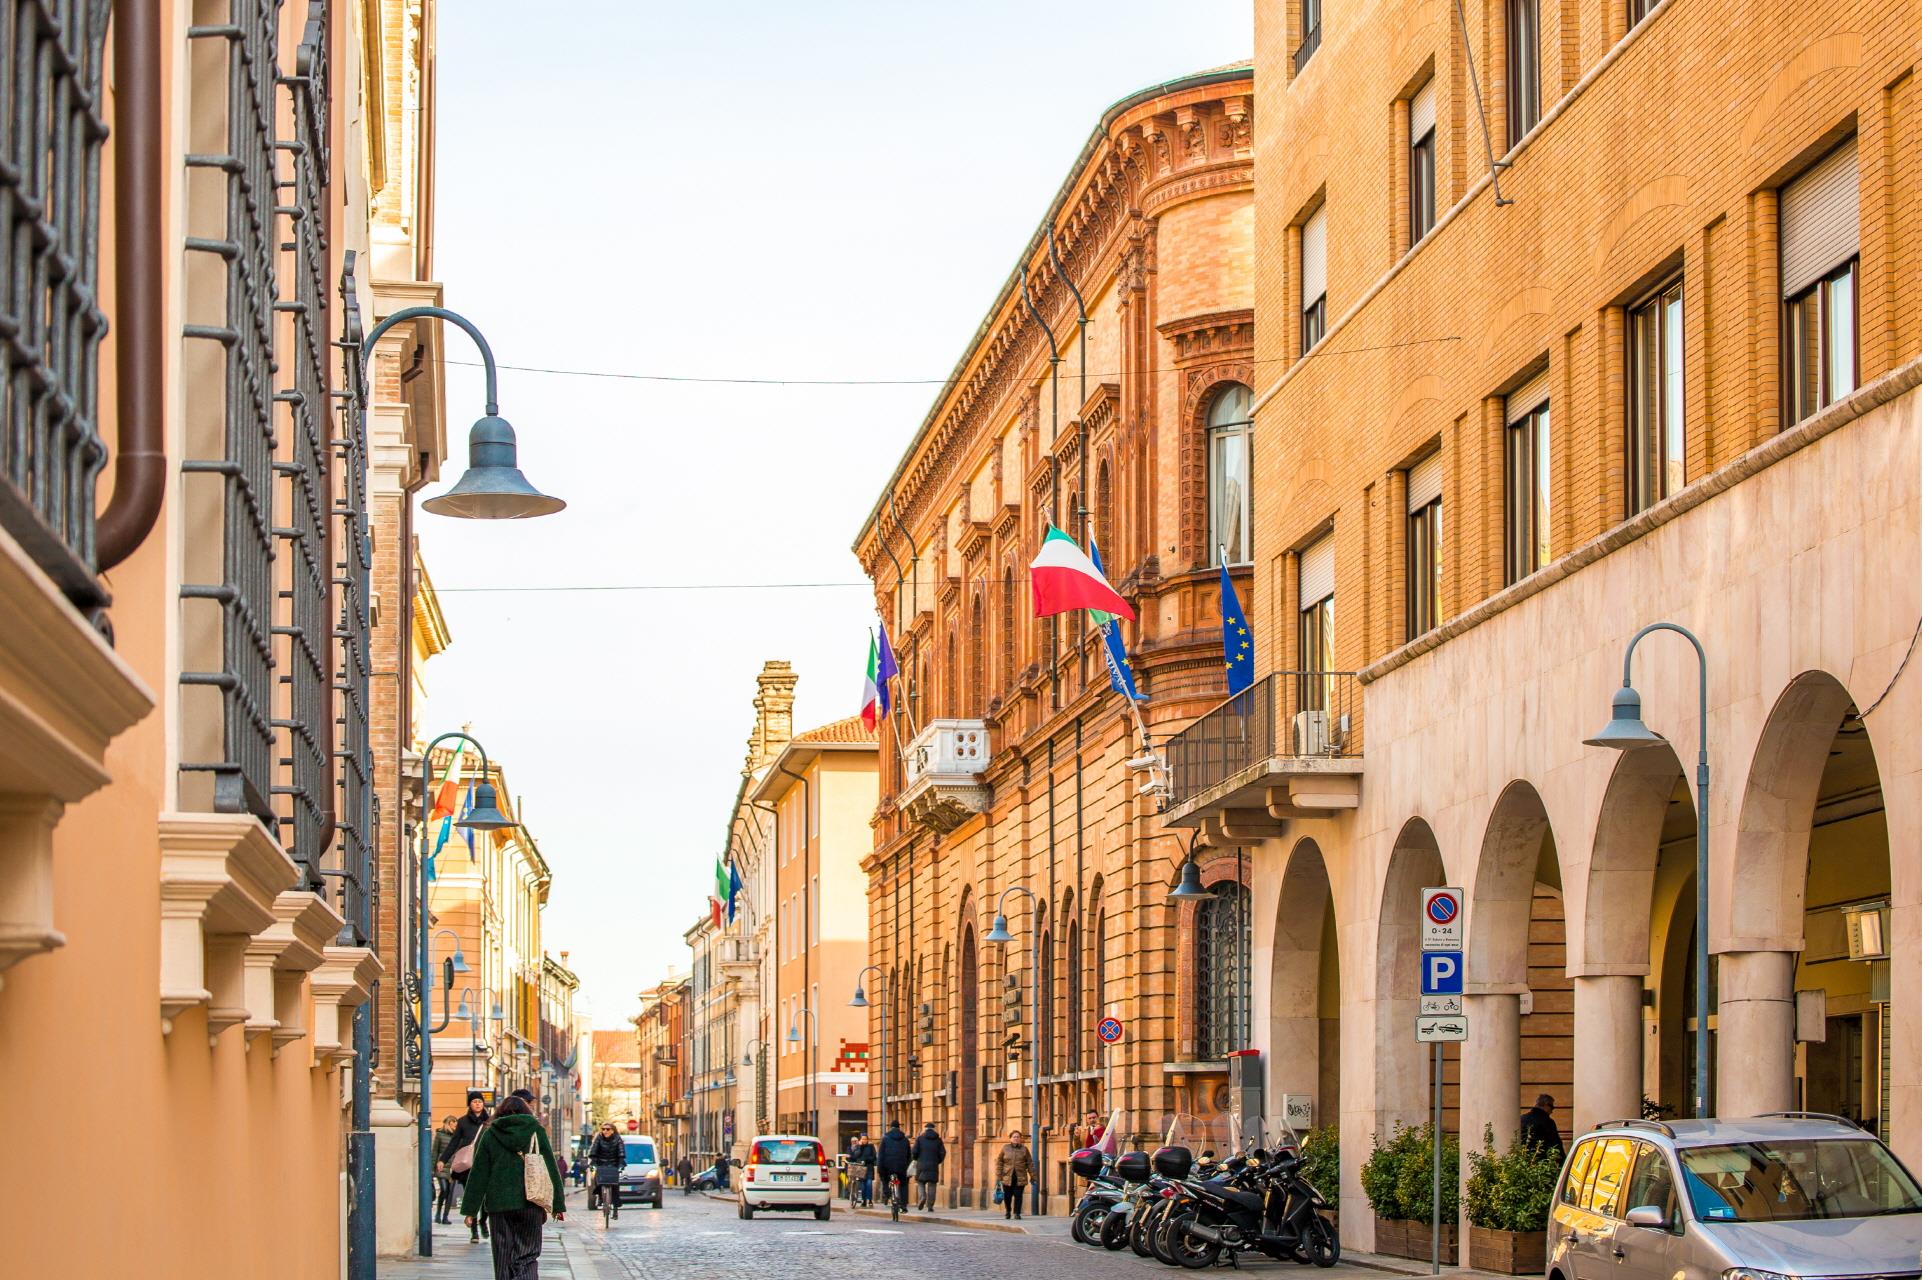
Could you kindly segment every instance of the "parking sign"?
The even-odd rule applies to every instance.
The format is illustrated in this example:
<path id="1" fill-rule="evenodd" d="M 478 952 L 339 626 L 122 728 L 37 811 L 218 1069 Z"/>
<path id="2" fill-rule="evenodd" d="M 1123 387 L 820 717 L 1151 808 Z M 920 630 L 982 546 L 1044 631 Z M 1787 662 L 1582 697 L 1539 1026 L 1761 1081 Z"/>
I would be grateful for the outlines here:
<path id="1" fill-rule="evenodd" d="M 1464 892 L 1460 887 L 1427 887 L 1421 891 L 1422 951 L 1462 951 L 1464 942 L 1463 913 Z"/>
<path id="2" fill-rule="evenodd" d="M 1420 994 L 1424 996 L 1459 995 L 1463 993 L 1463 957 L 1459 951 L 1424 951 L 1421 958 L 1421 981 Z"/>

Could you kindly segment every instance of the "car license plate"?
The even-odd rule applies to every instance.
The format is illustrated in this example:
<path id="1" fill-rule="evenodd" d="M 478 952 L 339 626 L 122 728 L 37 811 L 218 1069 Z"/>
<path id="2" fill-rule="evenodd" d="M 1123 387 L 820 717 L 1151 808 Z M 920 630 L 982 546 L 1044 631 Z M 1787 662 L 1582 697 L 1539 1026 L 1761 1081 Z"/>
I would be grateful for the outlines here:
<path id="1" fill-rule="evenodd" d="M 804 1175 L 799 1173 L 777 1173 L 773 1175 L 775 1181 L 792 1182 L 799 1182 L 803 1180 Z"/>

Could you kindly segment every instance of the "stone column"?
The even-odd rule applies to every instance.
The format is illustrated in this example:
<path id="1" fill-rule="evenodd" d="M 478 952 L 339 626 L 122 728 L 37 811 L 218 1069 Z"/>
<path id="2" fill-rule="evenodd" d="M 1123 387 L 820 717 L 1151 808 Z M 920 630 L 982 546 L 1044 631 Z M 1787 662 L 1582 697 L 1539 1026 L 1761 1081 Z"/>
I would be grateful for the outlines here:
<path id="1" fill-rule="evenodd" d="M 1504 1150 L 1518 1133 L 1520 1110 L 1520 1001 L 1517 992 L 1467 995 L 1465 1006 L 1470 1038 L 1464 1047 L 1461 1092 L 1461 1143 L 1464 1150 L 1480 1150 L 1484 1125 L 1492 1125 L 1496 1150 Z"/>
<path id="2" fill-rule="evenodd" d="M 1711 1108 L 1716 1116 L 1741 1117 L 1794 1107 L 1794 1008 L 1793 985 L 1795 953 L 1786 951 L 1723 952 L 1716 957 L 1719 975 L 1719 1020 L 1715 1041 L 1716 1089 Z"/>
<path id="3" fill-rule="evenodd" d="M 1643 1089 L 1642 1070 L 1642 976 L 1612 975 L 1582 975 L 1574 978 L 1574 1090 L 1570 1128 L 1577 1135 L 1602 1122 L 1639 1116 Z"/>

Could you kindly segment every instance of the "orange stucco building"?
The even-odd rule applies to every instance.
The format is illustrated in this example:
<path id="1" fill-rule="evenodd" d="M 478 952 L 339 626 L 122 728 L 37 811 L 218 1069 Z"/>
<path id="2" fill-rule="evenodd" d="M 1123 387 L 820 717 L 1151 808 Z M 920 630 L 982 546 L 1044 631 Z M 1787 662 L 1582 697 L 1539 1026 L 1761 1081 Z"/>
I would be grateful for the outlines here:
<path id="1" fill-rule="evenodd" d="M 355 1135 L 354 1069 L 375 1047 L 369 996 L 398 977 L 373 950 L 374 815 L 370 711 L 369 378 L 357 344 L 381 313 L 382 279 L 423 280 L 428 261 L 407 236 L 432 216 L 419 155 L 432 130 L 432 5 L 57 3 L 0 7 L 12 59 L 51 78 L 40 115 L 17 115 L 34 94 L 9 94 L 3 131 L 35 162 L 4 171 L 9 273 L 0 319 L 9 333 L 0 455 L 0 958 L 0 1079 L 22 1101 L 0 1197 L 35 1210 L 14 1216 L 6 1270 L 22 1276 L 337 1277 L 349 1256 L 349 1177 L 372 1184 L 372 1141 Z M 111 1231 L 87 1196 L 44 1195 L 45 1170 L 103 1123 L 140 1191 L 115 1198 Z M 371 1274 L 373 1200 L 356 1200 L 354 1262 Z"/>

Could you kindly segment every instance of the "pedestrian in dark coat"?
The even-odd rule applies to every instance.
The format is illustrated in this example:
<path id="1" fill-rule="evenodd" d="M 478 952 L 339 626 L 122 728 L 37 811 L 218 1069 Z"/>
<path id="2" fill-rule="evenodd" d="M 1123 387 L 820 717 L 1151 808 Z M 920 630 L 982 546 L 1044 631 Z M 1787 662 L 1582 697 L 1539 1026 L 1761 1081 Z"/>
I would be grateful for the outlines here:
<path id="1" fill-rule="evenodd" d="M 683 1155 L 675 1166 L 675 1173 L 682 1188 L 684 1196 L 691 1195 L 694 1171 L 694 1167 L 689 1156 Z"/>
<path id="2" fill-rule="evenodd" d="M 945 1144 L 931 1122 L 913 1142 L 911 1154 L 915 1169 L 915 1180 L 917 1184 L 917 1205 L 924 1213 L 934 1209 L 935 1189 L 945 1157 Z"/>
<path id="3" fill-rule="evenodd" d="M 1022 1216 L 1022 1200 L 1024 1188 L 1033 1180 L 1034 1166 L 1032 1154 L 1023 1143 L 1020 1130 L 1011 1132 L 1009 1141 L 998 1154 L 996 1162 L 996 1177 L 1003 1194 L 1004 1217 L 1019 1220 Z"/>
<path id="4" fill-rule="evenodd" d="M 1538 1096 L 1535 1105 L 1522 1114 L 1519 1135 L 1522 1144 L 1545 1154 L 1552 1154 L 1559 1159 L 1565 1158 L 1565 1148 L 1558 1128 L 1553 1118 L 1556 1102 L 1551 1095 L 1543 1094 Z"/>
<path id="5" fill-rule="evenodd" d="M 494 1280 L 537 1280 L 543 1225 L 550 1212 L 526 1198 L 524 1156 L 531 1150 L 540 1153 L 552 1183 L 551 1213 L 557 1221 L 565 1221 L 564 1188 L 548 1137 L 523 1100 L 511 1097 L 504 1100 L 477 1144 L 460 1210 L 471 1227 L 483 1216 L 490 1221 Z"/>
<path id="6" fill-rule="evenodd" d="M 912 1157 L 911 1146 L 898 1121 L 892 1123 L 878 1146 L 877 1166 L 885 1197 L 895 1197 L 894 1179 L 900 1179 L 902 1183 L 899 1194 L 899 1202 L 905 1204 L 905 1184 L 908 1166 Z"/>
<path id="7" fill-rule="evenodd" d="M 432 1154 L 437 1192 L 434 1214 L 435 1223 L 448 1224 L 455 1199 L 455 1183 L 448 1166 L 454 1153 L 453 1143 L 457 1118 L 451 1115 L 443 1118 L 440 1127 L 434 1132 Z"/>
<path id="8" fill-rule="evenodd" d="M 459 1195 L 464 1195 L 469 1176 L 468 1170 L 453 1171 L 452 1166 L 455 1157 L 474 1145 L 491 1118 L 482 1092 L 470 1090 L 467 1096 L 467 1111 L 457 1120 L 449 1148 L 450 1173 Z M 484 1216 L 478 1224 L 470 1223 L 470 1242 L 484 1238 L 489 1228 Z"/>

